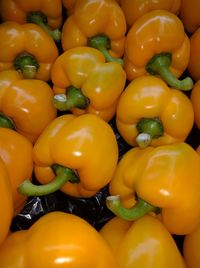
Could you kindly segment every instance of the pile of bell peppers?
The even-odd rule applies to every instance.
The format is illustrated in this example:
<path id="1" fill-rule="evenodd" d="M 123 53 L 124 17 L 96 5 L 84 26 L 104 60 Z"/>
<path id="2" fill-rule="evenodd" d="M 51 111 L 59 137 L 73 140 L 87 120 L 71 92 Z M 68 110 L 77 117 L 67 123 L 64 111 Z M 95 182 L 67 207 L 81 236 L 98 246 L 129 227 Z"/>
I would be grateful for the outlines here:
<path id="1" fill-rule="evenodd" d="M 34 1 L 16 0 L 0 0 L 0 187 L 2 201 L 0 205 L 0 268 L 80 267 L 95 268 L 165 268 L 169 267 L 186 268 L 200 268 L 200 254 L 198 248 L 200 240 L 200 63 L 200 21 L 199 17 L 200 2 L 196 0 L 157 1 L 119 0 L 38 0 Z M 88 200 L 107 188 L 108 192 L 103 205 L 111 214 L 111 218 L 106 220 L 101 227 L 97 229 L 79 215 L 62 211 L 47 211 L 28 227 L 15 231 L 12 227 L 14 220 L 32 197 L 42 197 L 57 193 L 64 194 L 67 202 L 69 197 Z M 121 155 L 117 136 L 122 139 L 126 151 Z"/>

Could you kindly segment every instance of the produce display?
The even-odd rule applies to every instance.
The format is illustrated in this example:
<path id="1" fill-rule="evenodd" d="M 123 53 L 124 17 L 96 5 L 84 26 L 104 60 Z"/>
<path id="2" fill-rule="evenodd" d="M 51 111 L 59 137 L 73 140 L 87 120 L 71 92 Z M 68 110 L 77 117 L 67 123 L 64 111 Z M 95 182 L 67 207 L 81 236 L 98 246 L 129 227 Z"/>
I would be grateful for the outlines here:
<path id="1" fill-rule="evenodd" d="M 200 0 L 160 0 L 156 1 L 126 0 L 0 0 L 0 187 L 1 194 L 0 251 L 0 268 L 73 268 L 200 268 L 199 244 L 200 240 L 200 21 Z"/>

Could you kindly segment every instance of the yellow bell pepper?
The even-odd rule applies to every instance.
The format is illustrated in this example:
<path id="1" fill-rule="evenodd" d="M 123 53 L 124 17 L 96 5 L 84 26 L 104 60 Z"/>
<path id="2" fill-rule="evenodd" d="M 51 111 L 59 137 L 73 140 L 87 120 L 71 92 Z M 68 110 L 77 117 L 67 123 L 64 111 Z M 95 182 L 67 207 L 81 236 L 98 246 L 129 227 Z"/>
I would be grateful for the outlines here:
<path id="1" fill-rule="evenodd" d="M 192 129 L 194 122 L 194 113 L 192 104 L 189 98 L 182 92 L 176 89 L 169 88 L 163 80 L 158 77 L 147 75 L 136 78 L 130 82 L 121 95 L 116 110 L 116 125 L 121 135 L 128 144 L 135 146 L 145 147 L 149 145 L 156 146 L 164 144 L 168 144 L 178 142 L 185 141 Z"/>
<path id="2" fill-rule="evenodd" d="M 7 70 L 0 72 L 0 127 L 7 127 L 14 129 L 34 143 L 40 134 L 47 125 L 56 117 L 57 113 L 52 101 L 53 97 L 53 92 L 50 86 L 44 81 L 37 79 L 24 79 L 17 71 L 13 70 Z"/>
<path id="3" fill-rule="evenodd" d="M 126 74 L 121 65 L 115 62 L 105 62 L 105 59 L 102 53 L 96 49 L 88 47 L 77 47 L 68 50 L 63 53 L 57 58 L 52 67 L 51 74 L 51 78 L 55 94 L 54 99 L 54 104 L 57 109 L 63 111 L 71 111 L 73 114 L 78 115 L 85 113 L 92 113 L 98 115 L 106 121 L 108 121 L 115 116 L 117 102 L 125 86 L 126 80 Z"/>
<path id="4" fill-rule="evenodd" d="M 200 200 L 200 155 L 189 145 L 185 143 L 177 143 L 177 144 L 158 146 L 159 147 L 148 147 L 143 149 L 136 147 L 124 154 L 117 167 L 114 175 L 109 185 L 109 189 L 110 195 L 107 199 L 107 206 L 114 214 L 127 220 L 134 220 L 141 217 L 145 214 L 151 211 L 155 211 L 159 208 L 161 221 L 171 233 L 179 235 L 187 234 L 193 231 L 200 222 L 200 208 L 199 204 Z"/>
<path id="5" fill-rule="evenodd" d="M 179 16 L 184 25 L 185 28 L 188 33 L 192 33 L 196 31 L 200 26 L 200 19 L 199 15 L 200 11 L 200 1 L 198 0 L 181 0 L 181 4 L 180 9 Z"/>
<path id="6" fill-rule="evenodd" d="M 194 85 L 194 86 L 191 92 L 190 97 L 193 107 L 194 113 L 194 121 L 196 125 L 198 128 L 199 130 L 200 128 L 200 80 L 198 80 Z"/>
<path id="7" fill-rule="evenodd" d="M 63 25 L 62 30 L 61 41 L 63 50 L 65 51 L 71 48 L 79 46 L 84 46 L 88 45 L 99 49 L 104 55 L 107 61 L 116 61 L 123 65 L 123 60 L 119 57 L 123 56 L 124 50 L 124 46 L 126 30 L 126 22 L 124 14 L 122 10 L 116 1 L 104 0 L 95 0 L 91 1 L 84 0 L 80 1 L 77 1 L 75 5 L 72 13 L 66 20 Z"/>
<path id="8" fill-rule="evenodd" d="M 11 183 L 9 175 L 6 167 L 2 159 L 0 157 L 0 194 L 1 198 L 0 215 L 1 219 L 0 224 L 0 246 L 8 235 L 12 219 L 14 214 L 12 192 Z"/>
<path id="9" fill-rule="evenodd" d="M 15 69 L 22 73 L 25 78 L 34 78 L 46 81 L 49 81 L 50 77 L 50 71 L 53 63 L 58 56 L 58 49 L 53 39 L 42 29 L 38 25 L 31 23 L 26 23 L 22 25 L 15 22 L 8 21 L 0 24 L 0 71 L 11 69 Z"/>
<path id="10" fill-rule="evenodd" d="M 61 33 L 58 28 L 61 27 L 62 21 L 62 4 L 61 0 L 36 0 L 32 1 L 14 0 L 0 0 L 0 15 L 3 21 L 13 21 L 18 23 L 23 24 L 28 22 L 37 24 L 50 34 L 54 40 L 59 41 L 60 39 Z"/>
<path id="11" fill-rule="evenodd" d="M 112 249 L 115 257 L 118 263 L 119 268 L 166 268 L 171 267 L 182 268 L 186 268 L 183 258 L 174 240 L 171 235 L 161 222 L 155 216 L 146 215 L 134 222 L 129 222 L 121 219 L 117 217 L 115 217 L 109 221 L 101 228 L 100 233 L 102 236 L 108 243 Z"/>
<path id="12" fill-rule="evenodd" d="M 200 38 L 200 27 L 195 31 L 194 31 L 192 35 L 190 37 L 190 56 L 188 66 L 188 71 L 190 75 L 196 82 L 199 80 L 200 80 L 200 50 L 199 46 Z"/>
<path id="13" fill-rule="evenodd" d="M 11 129 L 5 128 L 0 128 L 0 156 L 4 163 L 7 169 L 9 177 L 10 177 L 13 200 L 14 213 L 18 214 L 27 200 L 25 196 L 20 195 L 17 190 L 20 183 L 22 183 L 26 179 L 32 180 L 33 164 L 33 160 L 32 153 L 33 147 L 31 143 L 23 136 L 15 131 Z"/>
<path id="14" fill-rule="evenodd" d="M 62 0 L 62 3 L 66 11 L 67 17 L 73 13 L 71 12 L 73 12 L 76 1 L 77 0 Z"/>
<path id="15" fill-rule="evenodd" d="M 199 252 L 200 234 L 200 223 L 193 231 L 185 236 L 183 242 L 183 255 L 184 257 L 188 268 L 199 268 L 200 266 L 200 256 Z"/>
<path id="16" fill-rule="evenodd" d="M 125 15 L 126 21 L 129 29 L 132 26 L 135 21 L 143 15 L 153 10 L 167 10 L 175 14 L 179 13 L 180 6 L 181 4 L 181 0 L 156 0 L 158 1 L 152 0 L 148 0 L 144 1 L 138 0 L 120 0 L 118 1 Z"/>
<path id="17" fill-rule="evenodd" d="M 40 183 L 45 185 L 34 185 L 29 181 L 22 183 L 19 189 L 20 193 L 24 195 L 43 195 L 48 194 L 60 189 L 67 194 L 74 196 L 85 197 L 89 197 L 94 195 L 110 181 L 116 168 L 118 160 L 118 147 L 114 132 L 108 123 L 96 115 L 88 114 L 77 116 L 70 114 L 66 114 L 54 119 L 42 133 L 36 142 L 33 149 L 34 169 L 36 177 Z M 105 162 L 105 156 L 107 159 Z"/>
<path id="18" fill-rule="evenodd" d="M 0 248 L 0 267 L 5 268 L 13 267 L 28 268 L 45 268 L 43 267 L 54 268 L 80 267 L 85 268 L 116 268 L 116 262 L 113 254 L 109 246 L 97 231 L 91 225 L 81 218 L 75 215 L 62 212 L 52 212 L 43 216 L 38 220 L 27 230 L 17 231 L 9 235 Z"/>
<path id="19" fill-rule="evenodd" d="M 189 39 L 184 30 L 184 27 L 180 19 L 174 14 L 166 10 L 153 10 L 140 17 L 132 26 L 128 31 L 125 42 L 124 67 L 127 74 L 127 79 L 130 81 L 141 75 L 148 74 L 156 74 L 161 76 L 166 81 L 168 85 L 177 89 L 189 90 L 193 87 L 193 82 L 191 78 L 187 77 L 182 80 L 178 79 L 186 69 L 188 65 L 190 54 L 190 44 Z"/>

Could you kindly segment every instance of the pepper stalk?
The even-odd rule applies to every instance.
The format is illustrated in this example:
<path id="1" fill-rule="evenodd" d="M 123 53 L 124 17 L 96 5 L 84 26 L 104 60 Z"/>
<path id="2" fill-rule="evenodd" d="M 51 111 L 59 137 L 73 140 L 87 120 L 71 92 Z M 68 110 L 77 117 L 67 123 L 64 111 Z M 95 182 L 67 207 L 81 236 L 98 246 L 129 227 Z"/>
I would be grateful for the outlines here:
<path id="1" fill-rule="evenodd" d="M 169 70 L 170 64 L 171 66 L 172 57 L 171 53 L 166 52 L 162 52 L 164 53 L 157 54 L 147 63 L 146 67 L 146 71 L 151 74 L 154 75 L 158 74 L 159 75 L 160 75 L 167 84 L 173 88 L 185 91 L 191 90 L 193 86 L 193 82 L 191 78 L 189 77 L 187 77 L 182 80 L 177 79 L 177 77 Z"/>
<path id="2" fill-rule="evenodd" d="M 136 220 L 140 218 L 146 214 L 152 212 L 158 212 L 158 208 L 139 198 L 138 199 L 136 205 L 131 208 L 125 208 L 122 204 L 120 200 L 120 196 L 118 195 L 114 195 L 112 196 L 108 196 L 106 199 L 106 204 L 107 208 L 111 211 L 117 216 L 125 220 L 132 221 Z"/>
<path id="3" fill-rule="evenodd" d="M 41 196 L 50 194 L 60 189 L 64 184 L 68 182 L 73 183 L 78 183 L 79 179 L 75 171 L 66 167 L 56 164 L 52 164 L 52 168 L 56 176 L 55 177 L 52 181 L 47 184 L 43 185 L 36 185 L 31 182 L 32 181 L 26 180 L 19 186 L 18 191 L 21 194 L 27 196 Z"/>
<path id="4" fill-rule="evenodd" d="M 61 38 L 61 33 L 59 29 L 51 30 L 49 26 L 48 25 L 48 21 L 46 15 L 39 11 L 32 11 L 34 12 L 29 12 L 27 15 L 27 22 L 29 23 L 33 23 L 38 25 L 50 35 L 54 40 L 58 42 Z"/>

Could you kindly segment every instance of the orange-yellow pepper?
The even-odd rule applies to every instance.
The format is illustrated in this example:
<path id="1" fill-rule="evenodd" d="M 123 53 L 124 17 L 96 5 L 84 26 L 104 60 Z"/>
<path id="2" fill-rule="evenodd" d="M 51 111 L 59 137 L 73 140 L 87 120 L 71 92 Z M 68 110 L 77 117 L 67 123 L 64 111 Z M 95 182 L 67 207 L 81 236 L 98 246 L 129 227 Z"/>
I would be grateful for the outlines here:
<path id="1" fill-rule="evenodd" d="M 193 106 L 194 114 L 194 121 L 197 127 L 200 129 L 200 80 L 198 80 L 195 84 L 191 92 L 190 98 Z"/>
<path id="2" fill-rule="evenodd" d="M 124 59 L 124 67 L 127 74 L 127 79 L 132 80 L 144 74 L 155 74 L 159 75 L 171 86 L 178 89 L 190 90 L 193 86 L 193 82 L 191 78 L 187 77 L 182 80 L 177 79 L 186 69 L 188 65 L 190 54 L 190 44 L 189 39 L 185 32 L 181 20 L 174 14 L 166 10 L 154 10 L 147 13 L 138 19 L 129 30 L 126 37 Z"/>
<path id="3" fill-rule="evenodd" d="M 107 197 L 107 206 L 114 214 L 127 220 L 134 220 L 141 217 L 150 211 L 154 211 L 159 208 L 161 220 L 170 233 L 181 235 L 187 234 L 193 231 L 200 222 L 200 208 L 199 204 L 200 200 L 200 156 L 191 146 L 186 143 L 176 143 L 178 144 L 165 145 L 154 147 L 148 147 L 143 149 L 136 147 L 124 154 L 117 167 L 114 175 L 109 185 L 110 196 Z"/>
<path id="4" fill-rule="evenodd" d="M 192 33 L 200 27 L 200 19 L 199 15 L 200 11 L 200 1 L 198 0 L 181 0 L 181 4 L 180 9 L 179 16 L 184 25 L 185 28 L 187 32 Z"/>
<path id="5" fill-rule="evenodd" d="M 50 86 L 44 81 L 36 79 L 23 79 L 17 71 L 13 70 L 8 70 L 0 72 L 0 126 L 8 127 L 16 129 L 18 132 L 28 138 L 31 142 L 35 142 L 37 138 L 46 126 L 55 118 L 57 113 L 52 101 L 53 97 L 53 92 Z"/>
<path id="6" fill-rule="evenodd" d="M 179 13 L 180 6 L 181 4 L 181 0 L 156 0 L 158 1 L 152 0 L 143 1 L 139 0 L 120 0 L 118 1 L 125 15 L 126 20 L 128 27 L 132 26 L 133 23 L 139 18 L 150 11 L 155 10 L 167 10 L 175 14 Z"/>
<path id="7" fill-rule="evenodd" d="M 121 57 L 124 52 L 124 46 L 126 30 L 126 22 L 124 14 L 122 10 L 115 0 L 95 0 L 91 1 L 83 0 L 76 2 L 74 9 L 72 13 L 66 20 L 63 25 L 62 30 L 61 41 L 63 50 L 65 51 L 71 48 L 79 46 L 92 46 L 99 49 L 105 56 L 108 61 L 117 61 L 123 64 Z"/>
<path id="8" fill-rule="evenodd" d="M 98 115 L 106 121 L 108 121 L 115 115 L 117 102 L 125 86 L 126 80 L 126 74 L 121 65 L 115 62 L 105 62 L 105 58 L 101 52 L 94 48 L 88 47 L 76 47 L 66 51 L 59 56 L 54 63 L 51 72 L 51 79 L 53 83 L 53 88 L 55 93 L 54 100 L 54 104 L 57 109 L 63 111 L 72 111 L 73 114 L 77 115 L 85 113 L 92 113 Z"/>
<path id="9" fill-rule="evenodd" d="M 6 21 L 14 21 L 20 24 L 23 24 L 27 22 L 36 23 L 50 34 L 57 42 L 60 38 L 61 33 L 57 28 L 61 27 L 62 21 L 62 4 L 61 0 L 36 0 L 32 1 L 16 0 L 0 0 L 0 16 L 3 22 Z M 57 30 L 52 31 L 51 28 Z"/>
<path id="10" fill-rule="evenodd" d="M 42 217 L 31 226 L 28 230 L 18 231 L 10 234 L 0 248 L 0 267 L 5 268 L 11 267 L 30 268 L 45 268 L 43 267 L 54 268 L 58 267 L 61 268 L 73 267 L 92 268 L 116 268 L 116 262 L 111 249 L 99 233 L 87 222 L 83 219 L 75 215 L 62 212 L 50 212 Z"/>
<path id="11" fill-rule="evenodd" d="M 200 256 L 199 252 L 200 236 L 200 223 L 192 232 L 188 234 L 184 237 L 183 246 L 183 255 L 187 265 L 187 268 L 199 268 L 200 266 Z"/>
<path id="12" fill-rule="evenodd" d="M 190 76 L 197 82 L 199 79 L 200 81 L 200 49 L 199 45 L 200 39 L 200 26 L 190 37 L 190 56 L 188 65 L 188 69 Z"/>
<path id="13" fill-rule="evenodd" d="M 0 246 L 8 234 L 13 216 L 13 206 L 12 191 L 10 178 L 8 172 L 4 163 L 2 159 L 0 157 L 0 194 L 1 198 L 0 215 L 1 219 L 0 224 Z"/>
<path id="14" fill-rule="evenodd" d="M 118 263 L 118 268 L 162 268 L 174 267 L 179 268 L 186 268 L 183 258 L 174 240 L 171 235 L 165 227 L 155 216 L 146 215 L 145 216 L 132 223 L 133 222 L 128 222 L 117 217 L 115 217 L 109 221 L 101 228 L 100 233 L 103 237 L 108 243 L 112 249 L 115 257 Z"/>
<path id="15" fill-rule="evenodd" d="M 72 196 L 85 197 L 89 197 L 94 195 L 102 188 L 110 182 L 118 162 L 118 147 L 114 132 L 108 123 L 96 115 L 88 114 L 77 116 L 71 114 L 67 114 L 59 117 L 52 121 L 42 133 L 37 140 L 33 149 L 33 157 L 35 165 L 34 171 L 38 181 L 44 185 L 37 186 L 25 181 L 19 188 L 20 193 L 27 195 L 42 195 L 51 193 L 61 188 L 62 191 Z M 107 160 L 105 162 L 105 156 Z"/>
<path id="16" fill-rule="evenodd" d="M 73 12 L 76 1 L 77 0 L 62 0 L 62 3 L 64 7 L 66 10 L 67 16 L 71 15 Z"/>
<path id="17" fill-rule="evenodd" d="M 189 98 L 182 92 L 180 90 L 169 88 L 165 82 L 159 77 L 149 75 L 145 75 L 137 78 L 130 82 L 121 95 L 117 106 L 116 115 L 116 125 L 121 135 L 127 143 L 133 146 L 140 145 L 138 146 L 145 147 L 149 145 L 155 146 L 183 141 L 185 141 L 192 129 L 194 122 L 194 113 L 192 104 Z"/>
<path id="18" fill-rule="evenodd" d="M 19 213 L 21 209 L 25 203 L 27 198 L 19 194 L 17 190 L 19 185 L 26 179 L 30 179 L 31 181 L 33 169 L 33 160 L 32 153 L 33 147 L 31 143 L 23 136 L 17 132 L 11 129 L 5 128 L 0 128 L 0 156 L 4 163 L 7 169 L 10 178 L 13 198 L 13 205 L 15 214 Z"/>
<path id="19" fill-rule="evenodd" d="M 50 73 L 51 67 L 53 63 L 58 56 L 58 49 L 53 39 L 42 28 L 35 24 L 31 23 L 26 23 L 22 25 L 15 22 L 8 21 L 0 24 L 0 71 L 11 69 L 15 69 L 22 73 L 25 78 L 33 78 L 40 79 L 46 81 L 50 80 Z"/>

